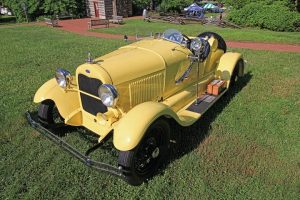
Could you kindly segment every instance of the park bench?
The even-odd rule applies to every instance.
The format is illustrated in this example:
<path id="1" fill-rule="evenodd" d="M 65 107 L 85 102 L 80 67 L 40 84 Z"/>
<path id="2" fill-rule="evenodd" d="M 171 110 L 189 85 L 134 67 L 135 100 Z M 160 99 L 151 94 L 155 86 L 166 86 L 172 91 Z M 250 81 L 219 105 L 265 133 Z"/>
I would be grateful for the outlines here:
<path id="1" fill-rule="evenodd" d="M 44 18 L 45 22 L 47 25 L 51 25 L 53 27 L 58 27 L 59 26 L 58 23 L 59 20 L 58 19 L 54 19 Z"/>
<path id="2" fill-rule="evenodd" d="M 110 27 L 109 26 L 109 21 L 105 19 L 91 19 L 88 23 L 88 29 L 90 29 L 94 26 L 103 25 L 105 25 L 106 28 Z"/>
<path id="3" fill-rule="evenodd" d="M 123 23 L 123 16 L 118 16 L 112 15 L 112 19 L 108 20 L 112 23 L 119 24 L 121 24 Z"/>

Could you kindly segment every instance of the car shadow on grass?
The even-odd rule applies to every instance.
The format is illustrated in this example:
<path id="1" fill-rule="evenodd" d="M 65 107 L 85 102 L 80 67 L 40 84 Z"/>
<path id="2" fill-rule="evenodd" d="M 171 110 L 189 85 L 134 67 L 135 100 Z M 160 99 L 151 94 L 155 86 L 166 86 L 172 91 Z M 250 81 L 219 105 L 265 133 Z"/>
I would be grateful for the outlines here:
<path id="1" fill-rule="evenodd" d="M 176 141 L 171 146 L 171 153 L 169 162 L 162 169 L 162 170 L 169 164 L 187 154 L 197 148 L 198 148 L 205 138 L 209 136 L 211 128 L 211 124 L 217 117 L 228 105 L 235 96 L 248 84 L 251 79 L 253 75 L 249 72 L 248 72 L 236 82 L 236 84 L 221 97 L 199 120 L 192 125 L 188 127 L 183 127 L 176 123 L 177 122 L 172 121 L 172 140 Z"/>

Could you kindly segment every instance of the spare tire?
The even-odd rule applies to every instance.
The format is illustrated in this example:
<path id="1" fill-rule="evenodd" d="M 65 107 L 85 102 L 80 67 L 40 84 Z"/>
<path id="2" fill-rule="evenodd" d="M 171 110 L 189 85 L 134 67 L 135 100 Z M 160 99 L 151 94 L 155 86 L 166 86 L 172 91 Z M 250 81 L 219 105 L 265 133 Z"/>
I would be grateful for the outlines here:
<path id="1" fill-rule="evenodd" d="M 198 37 L 202 37 L 203 38 L 208 37 L 210 38 L 212 36 L 217 39 L 218 43 L 218 49 L 220 49 L 224 51 L 225 54 L 227 50 L 227 46 L 226 43 L 222 37 L 218 34 L 213 32 L 204 32 L 200 34 L 199 33 Z"/>

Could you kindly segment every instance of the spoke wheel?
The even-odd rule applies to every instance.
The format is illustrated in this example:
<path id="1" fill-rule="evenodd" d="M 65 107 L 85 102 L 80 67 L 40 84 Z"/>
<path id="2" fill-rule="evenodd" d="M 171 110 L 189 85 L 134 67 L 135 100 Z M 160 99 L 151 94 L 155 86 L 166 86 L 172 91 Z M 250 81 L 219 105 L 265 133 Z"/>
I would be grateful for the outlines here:
<path id="1" fill-rule="evenodd" d="M 164 120 L 158 120 L 151 125 L 148 129 L 144 137 L 140 143 L 135 149 L 128 151 L 121 151 L 119 155 L 118 164 L 127 170 L 125 181 L 132 185 L 139 185 L 154 175 L 158 168 L 167 158 L 169 154 L 169 150 L 170 132 L 169 124 Z"/>
<path id="2" fill-rule="evenodd" d="M 165 149 L 164 148 L 165 142 L 164 142 L 161 134 L 163 134 L 163 130 L 160 129 L 162 128 L 155 128 L 152 133 L 150 133 L 151 137 L 145 138 L 142 142 L 139 148 L 135 157 L 134 163 L 135 167 L 137 173 L 141 175 L 145 174 L 152 168 L 156 165 L 159 160 L 160 154 L 160 152 Z"/>

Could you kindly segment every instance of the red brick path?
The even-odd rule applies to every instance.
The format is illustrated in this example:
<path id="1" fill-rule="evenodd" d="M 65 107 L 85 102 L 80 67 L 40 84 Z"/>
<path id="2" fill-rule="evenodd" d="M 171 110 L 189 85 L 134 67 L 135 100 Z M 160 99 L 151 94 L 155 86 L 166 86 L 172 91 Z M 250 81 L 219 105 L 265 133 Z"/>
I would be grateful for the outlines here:
<path id="1" fill-rule="evenodd" d="M 83 18 L 85 19 L 63 20 L 59 21 L 60 29 L 76 33 L 81 35 L 98 37 L 102 38 L 117 39 L 123 39 L 124 35 L 119 35 L 106 33 L 92 32 L 88 31 L 88 25 L 89 18 Z M 300 45 L 281 44 L 269 43 L 248 42 L 226 41 L 228 47 L 235 48 L 241 48 L 257 50 L 279 51 L 280 52 L 300 52 Z M 131 40 L 135 40 L 135 36 L 129 36 L 130 41 Z M 114 24 L 110 24 L 110 27 L 114 27 L 119 26 Z M 132 17 L 138 19 L 142 17 Z M 103 25 L 102 28 L 106 28 Z M 129 19 L 133 19 L 131 18 L 126 18 Z"/>
<path id="2" fill-rule="evenodd" d="M 269 43 L 248 42 L 226 41 L 228 47 L 235 48 L 241 48 L 257 50 L 279 51 L 280 52 L 300 52 L 300 45 L 281 44 Z M 123 39 L 124 35 L 120 35 L 105 33 L 94 32 L 90 32 L 89 33 L 87 24 L 89 20 L 89 18 L 84 18 L 86 19 L 64 20 L 59 22 L 61 26 L 61 29 L 72 32 L 77 33 L 82 35 L 99 37 L 102 38 Z M 135 40 L 135 36 L 129 36 L 130 41 L 131 40 Z M 110 24 L 110 27 L 114 27 L 119 25 Z M 140 17 L 134 17 L 137 18 L 142 18 Z M 105 28 L 104 25 L 103 28 Z"/>

